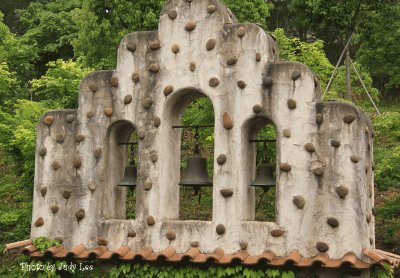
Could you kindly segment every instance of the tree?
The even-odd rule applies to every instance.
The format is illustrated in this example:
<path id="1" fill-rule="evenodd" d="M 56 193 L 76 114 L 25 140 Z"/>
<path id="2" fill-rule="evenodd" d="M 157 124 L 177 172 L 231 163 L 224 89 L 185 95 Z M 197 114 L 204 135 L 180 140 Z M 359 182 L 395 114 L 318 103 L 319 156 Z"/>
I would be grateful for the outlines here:
<path id="1" fill-rule="evenodd" d="M 272 8 L 272 4 L 266 1 L 262 0 L 224 0 L 225 4 L 230 8 L 237 18 L 239 22 L 243 22 L 258 23 L 262 25 L 266 25 L 266 19 L 270 14 L 270 9 Z"/>

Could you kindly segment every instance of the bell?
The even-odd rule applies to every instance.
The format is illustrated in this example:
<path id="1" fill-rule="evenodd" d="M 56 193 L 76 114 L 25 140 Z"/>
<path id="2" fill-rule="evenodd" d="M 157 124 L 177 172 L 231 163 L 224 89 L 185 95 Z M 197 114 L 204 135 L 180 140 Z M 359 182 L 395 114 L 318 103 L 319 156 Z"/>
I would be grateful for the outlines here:
<path id="1" fill-rule="evenodd" d="M 183 171 L 182 177 L 178 185 L 193 187 L 197 196 L 199 191 L 202 186 L 212 186 L 212 182 L 208 175 L 207 170 L 207 159 L 201 156 L 199 148 L 197 144 L 196 144 L 193 156 L 189 157 L 187 161 L 187 167 Z"/>
<path id="2" fill-rule="evenodd" d="M 136 184 L 137 176 L 137 168 L 134 163 L 131 162 L 125 169 L 124 175 L 123 178 L 118 185 L 119 186 L 128 187 L 132 189 L 135 188 Z"/>
<path id="3" fill-rule="evenodd" d="M 276 183 L 274 178 L 273 175 L 273 168 L 271 165 L 270 166 L 266 160 L 263 160 L 263 161 L 259 166 L 256 171 L 256 176 L 254 180 L 249 186 L 260 187 L 266 192 L 268 191 L 270 187 L 275 187 Z"/>

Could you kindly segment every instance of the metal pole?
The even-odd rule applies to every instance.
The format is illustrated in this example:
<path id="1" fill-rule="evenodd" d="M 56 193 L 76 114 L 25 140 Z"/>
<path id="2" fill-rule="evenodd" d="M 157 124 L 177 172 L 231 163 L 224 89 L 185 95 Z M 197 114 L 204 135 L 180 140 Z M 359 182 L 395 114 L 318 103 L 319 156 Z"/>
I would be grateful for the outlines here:
<path id="1" fill-rule="evenodd" d="M 350 57 L 350 62 L 353 67 L 353 68 L 359 79 L 365 91 L 374 107 L 378 114 L 378 115 L 382 115 L 381 114 L 378 108 L 373 100 L 366 87 L 360 75 L 353 62 L 351 58 Z"/>
<path id="2" fill-rule="evenodd" d="M 337 72 L 338 68 L 339 67 L 342 60 L 351 41 L 352 37 L 354 33 L 355 32 L 353 32 L 350 37 L 345 47 L 342 52 L 338 61 L 332 74 L 325 90 L 322 97 L 322 101 L 324 99 L 325 95 L 329 90 L 333 81 L 334 78 Z"/>

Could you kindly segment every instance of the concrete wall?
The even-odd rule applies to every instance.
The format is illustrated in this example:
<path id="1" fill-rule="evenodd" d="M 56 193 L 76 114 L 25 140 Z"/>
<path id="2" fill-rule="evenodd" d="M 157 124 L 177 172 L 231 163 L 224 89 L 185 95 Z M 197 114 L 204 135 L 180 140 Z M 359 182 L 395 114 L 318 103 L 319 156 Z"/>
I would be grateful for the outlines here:
<path id="1" fill-rule="evenodd" d="M 252 255 L 258 255 L 269 249 L 280 255 L 285 255 L 296 249 L 305 257 L 315 256 L 318 252 L 327 252 L 331 258 L 339 258 L 350 251 L 361 258 L 363 249 L 374 245 L 372 148 L 373 132 L 371 123 L 365 114 L 354 106 L 337 102 L 322 103 L 318 77 L 302 64 L 278 61 L 277 43 L 262 28 L 253 24 L 237 24 L 233 15 L 218 0 L 170 0 L 161 14 L 158 32 L 138 32 L 127 35 L 119 45 L 117 70 L 91 73 L 81 82 L 78 111 L 52 111 L 43 116 L 38 127 L 32 233 L 31 237 L 44 236 L 62 238 L 66 247 L 82 243 L 89 247 L 97 246 L 97 238 L 106 238 L 110 250 L 126 245 L 136 250 L 149 244 L 156 252 L 172 245 L 180 252 L 185 252 L 191 246 L 198 244 L 203 252 L 211 252 L 219 246 L 227 253 L 234 253 L 247 244 L 247 251 Z M 180 131 L 172 129 L 172 125 L 179 124 L 184 107 L 200 96 L 208 97 L 213 105 L 215 117 L 215 158 L 213 188 L 213 221 L 179 221 Z M 249 186 L 255 172 L 254 147 L 248 142 L 266 122 L 275 125 L 277 132 L 277 170 L 276 221 L 272 223 L 254 221 L 254 189 Z M 123 175 L 126 158 L 126 147 L 117 144 L 126 141 L 133 130 L 139 135 L 136 219 L 125 220 L 126 189 L 116 186 Z M 219 190 L 231 188 L 234 194 L 230 197 L 223 197 Z M 227 155 L 227 161 L 222 165 L 217 164 L 217 157 L 222 154 Z M 150 154 L 157 155 L 157 161 L 150 160 Z M 144 183 L 152 187 L 145 190 Z"/>

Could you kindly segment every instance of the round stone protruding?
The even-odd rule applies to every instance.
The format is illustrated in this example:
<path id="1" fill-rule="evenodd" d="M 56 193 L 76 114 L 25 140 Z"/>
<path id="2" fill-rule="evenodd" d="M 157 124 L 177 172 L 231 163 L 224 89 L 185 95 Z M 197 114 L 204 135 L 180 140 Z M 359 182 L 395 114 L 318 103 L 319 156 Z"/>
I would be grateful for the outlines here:
<path id="1" fill-rule="evenodd" d="M 171 49 L 174 54 L 175 54 L 179 53 L 180 49 L 179 45 L 177 44 L 173 44 Z"/>
<path id="2" fill-rule="evenodd" d="M 226 198 L 233 196 L 233 192 L 234 193 L 232 189 L 230 188 L 223 188 L 225 189 L 221 189 L 220 192 L 221 195 Z"/>
<path id="3" fill-rule="evenodd" d="M 43 121 L 45 125 L 49 126 L 53 124 L 52 123 L 54 122 L 54 117 L 52 116 L 46 116 Z"/>
<path id="4" fill-rule="evenodd" d="M 265 76 L 264 75 L 262 79 L 263 85 L 266 89 L 267 88 L 271 87 L 273 83 L 273 78 L 269 75 Z"/>
<path id="5" fill-rule="evenodd" d="M 100 246 L 107 246 L 108 242 L 106 238 L 102 237 L 98 237 L 97 240 L 97 244 Z"/>
<path id="6" fill-rule="evenodd" d="M 147 133 L 143 130 L 142 130 L 138 132 L 138 139 L 143 140 L 145 138 L 146 134 Z"/>
<path id="7" fill-rule="evenodd" d="M 52 168 L 55 170 L 59 170 L 57 169 L 61 168 L 62 165 L 61 165 L 60 161 L 57 160 L 53 161 L 52 166 Z"/>
<path id="8" fill-rule="evenodd" d="M 340 147 L 341 143 L 339 140 L 333 139 L 331 141 L 331 146 L 335 148 L 336 148 Z"/>
<path id="9" fill-rule="evenodd" d="M 222 224 L 218 224 L 216 227 L 216 231 L 218 235 L 222 235 L 224 234 L 226 229 L 225 230 L 225 226 Z"/>
<path id="10" fill-rule="evenodd" d="M 72 123 L 74 121 L 74 117 L 75 118 L 73 114 L 68 114 L 70 115 L 67 115 L 66 119 L 67 123 Z"/>
<path id="11" fill-rule="evenodd" d="M 158 155 L 156 151 L 152 151 L 150 154 L 150 160 L 154 163 L 158 161 Z"/>
<path id="12" fill-rule="evenodd" d="M 297 69 L 296 69 L 292 72 L 291 77 L 291 79 L 294 81 L 301 77 L 301 71 Z"/>
<path id="13" fill-rule="evenodd" d="M 329 249 L 329 248 L 328 244 L 319 241 L 318 243 L 317 241 L 316 248 L 319 252 L 320 252 L 324 253 L 328 251 Z"/>
<path id="14" fill-rule="evenodd" d="M 290 138 L 291 136 L 291 131 L 289 129 L 285 129 L 283 130 L 283 134 L 286 138 Z"/>
<path id="15" fill-rule="evenodd" d="M 190 32 L 194 30 L 195 30 L 196 26 L 196 22 L 195 21 L 191 21 L 187 23 L 186 22 L 185 29 L 189 32 Z"/>
<path id="16" fill-rule="evenodd" d="M 100 158 L 102 150 L 100 147 L 98 147 L 94 149 L 93 154 L 95 158 Z"/>
<path id="17" fill-rule="evenodd" d="M 359 162 L 359 157 L 355 155 L 354 155 L 350 157 L 350 159 L 354 164 L 355 162 L 355 164 Z"/>
<path id="18" fill-rule="evenodd" d="M 64 134 L 62 132 L 58 132 L 56 135 L 56 142 L 59 143 L 63 143 L 65 138 L 64 139 Z"/>
<path id="19" fill-rule="evenodd" d="M 160 66 L 158 64 L 154 63 L 150 65 L 148 69 L 150 72 L 154 73 L 158 73 L 160 70 Z"/>
<path id="20" fill-rule="evenodd" d="M 113 75 L 111 78 L 111 83 L 113 87 L 117 87 L 119 83 L 118 77 L 117 75 Z"/>
<path id="21" fill-rule="evenodd" d="M 144 189 L 147 191 L 151 190 L 152 186 L 152 182 L 151 179 L 146 179 L 144 183 Z"/>
<path id="22" fill-rule="evenodd" d="M 287 103 L 288 107 L 288 108 L 292 110 L 296 108 L 297 106 L 296 100 L 292 99 L 288 99 Z"/>
<path id="23" fill-rule="evenodd" d="M 330 217 L 327 219 L 327 223 L 333 228 L 335 228 L 339 226 L 339 222 L 336 218 L 332 217 Z"/>
<path id="24" fill-rule="evenodd" d="M 73 167 L 76 169 L 80 168 L 82 164 L 82 161 L 80 157 L 76 157 L 73 161 Z"/>
<path id="25" fill-rule="evenodd" d="M 64 190 L 62 194 L 63 198 L 68 199 L 69 199 L 71 195 L 71 191 L 69 190 Z"/>
<path id="26" fill-rule="evenodd" d="M 175 10 L 170 10 L 168 13 L 169 18 L 172 20 L 176 19 L 177 15 L 177 11 Z"/>
<path id="27" fill-rule="evenodd" d="M 95 181 L 91 181 L 88 185 L 88 187 L 92 192 L 95 191 L 97 186 Z"/>
<path id="28" fill-rule="evenodd" d="M 75 141 L 78 142 L 82 142 L 85 138 L 85 136 L 81 134 L 77 134 L 75 137 Z"/>
<path id="29" fill-rule="evenodd" d="M 113 109 L 110 107 L 108 107 L 104 109 L 104 113 L 107 117 L 111 117 L 113 113 Z"/>
<path id="30" fill-rule="evenodd" d="M 218 86 L 220 82 L 218 78 L 214 77 L 210 79 L 209 82 L 209 86 L 212 87 L 216 87 Z"/>
<path id="31" fill-rule="evenodd" d="M 143 99 L 142 104 L 143 108 L 147 110 L 148 109 L 152 106 L 153 102 L 152 98 L 148 97 Z"/>
<path id="32" fill-rule="evenodd" d="M 229 130 L 233 128 L 233 122 L 228 112 L 225 112 L 223 115 L 223 124 L 224 128 Z"/>
<path id="33" fill-rule="evenodd" d="M 132 75 L 132 79 L 135 83 L 140 81 L 140 76 L 138 72 L 134 72 Z"/>
<path id="34" fill-rule="evenodd" d="M 245 34 L 246 33 L 246 29 L 244 27 L 240 27 L 237 32 L 238 37 L 242 38 Z"/>
<path id="35" fill-rule="evenodd" d="M 52 214 L 56 214 L 58 212 L 59 208 L 59 206 L 55 204 L 56 205 L 52 205 L 51 207 L 51 211 L 54 213 Z"/>
<path id="36" fill-rule="evenodd" d="M 215 12 L 216 10 L 216 6 L 214 5 L 211 5 L 207 6 L 207 12 L 211 14 Z"/>
<path id="37" fill-rule="evenodd" d="M 318 124 L 322 124 L 323 122 L 323 115 L 321 113 L 317 113 L 316 116 L 316 123 Z"/>
<path id="38" fill-rule="evenodd" d="M 126 236 L 131 237 L 136 237 L 136 231 L 132 229 L 131 228 L 128 232 L 128 235 Z"/>
<path id="39" fill-rule="evenodd" d="M 199 246 L 199 242 L 197 241 L 193 241 L 190 243 L 191 247 L 196 248 Z"/>
<path id="40" fill-rule="evenodd" d="M 167 239 L 171 241 L 176 239 L 176 233 L 173 231 L 171 230 L 167 232 L 166 235 Z"/>
<path id="41" fill-rule="evenodd" d="M 47 187 L 44 186 L 40 188 L 40 192 L 42 196 L 42 197 L 46 197 L 45 196 L 47 192 Z"/>
<path id="42" fill-rule="evenodd" d="M 91 111 L 88 111 L 86 115 L 88 119 L 89 118 L 90 119 L 94 117 L 95 114 L 93 110 L 89 110 Z"/>
<path id="43" fill-rule="evenodd" d="M 131 41 L 128 41 L 126 47 L 129 51 L 133 53 L 135 52 L 137 47 L 135 43 Z"/>
<path id="44" fill-rule="evenodd" d="M 367 224 L 368 222 L 369 224 L 372 220 L 372 216 L 369 212 L 366 217 Z"/>
<path id="45" fill-rule="evenodd" d="M 191 62 L 189 66 L 190 69 L 193 73 L 196 69 L 196 63 L 195 62 Z"/>
<path id="46" fill-rule="evenodd" d="M 82 208 L 78 210 L 75 214 L 75 216 L 78 221 L 82 220 L 85 216 L 85 209 Z"/>
<path id="47" fill-rule="evenodd" d="M 293 198 L 293 202 L 298 209 L 303 209 L 305 205 L 306 201 L 304 197 L 300 196 L 296 196 Z"/>
<path id="48" fill-rule="evenodd" d="M 279 237 L 285 234 L 285 231 L 281 229 L 275 229 L 270 232 L 273 237 Z"/>
<path id="49" fill-rule="evenodd" d="M 261 53 L 257 52 L 255 58 L 257 62 L 261 61 L 262 55 L 261 57 Z"/>
<path id="50" fill-rule="evenodd" d="M 246 250 L 248 247 L 248 243 L 244 241 L 240 241 L 239 244 L 241 250 Z"/>
<path id="51" fill-rule="evenodd" d="M 256 114 L 260 113 L 262 110 L 262 106 L 258 104 L 257 104 L 253 106 L 253 112 Z"/>
<path id="52" fill-rule="evenodd" d="M 36 219 L 35 224 L 36 227 L 40 227 L 40 226 L 44 225 L 44 221 L 43 217 L 40 217 Z"/>
<path id="53" fill-rule="evenodd" d="M 146 220 L 146 222 L 148 226 L 152 226 L 155 225 L 155 220 L 153 216 L 148 216 Z"/>
<path id="54" fill-rule="evenodd" d="M 324 172 L 324 166 L 322 162 L 318 160 L 314 160 L 316 161 L 312 161 L 310 165 L 310 171 L 314 173 L 314 175 L 318 176 L 322 176 Z"/>
<path id="55" fill-rule="evenodd" d="M 215 48 L 216 42 L 216 40 L 212 38 L 213 39 L 209 39 L 206 43 L 206 47 L 207 51 L 210 51 Z"/>
<path id="56" fill-rule="evenodd" d="M 133 100 L 133 99 L 132 95 L 126 95 L 124 98 L 124 104 L 126 105 L 130 104 Z"/>
<path id="57" fill-rule="evenodd" d="M 351 114 L 350 115 L 346 115 L 343 117 L 343 121 L 348 124 L 350 124 L 355 120 L 355 116 Z"/>
<path id="58" fill-rule="evenodd" d="M 98 87 L 96 83 L 91 83 L 89 86 L 90 91 L 94 92 L 93 93 L 97 92 L 98 88 Z"/>
<path id="59" fill-rule="evenodd" d="M 153 119 L 153 123 L 155 127 L 159 127 L 161 123 L 161 119 L 157 116 L 156 115 Z"/>
<path id="60" fill-rule="evenodd" d="M 347 187 L 343 186 L 340 186 L 336 188 L 336 192 L 340 197 L 340 198 L 344 199 L 348 194 L 349 193 L 349 189 Z"/>
<path id="61" fill-rule="evenodd" d="M 222 165 L 226 163 L 227 159 L 227 155 L 225 154 L 220 154 L 217 158 L 217 163 L 220 165 Z"/>
<path id="62" fill-rule="evenodd" d="M 165 87 L 164 91 L 164 95 L 167 96 L 173 92 L 174 91 L 174 87 L 170 85 L 169 85 Z"/>
<path id="63" fill-rule="evenodd" d="M 238 59 L 237 56 L 232 56 L 228 58 L 226 63 L 227 63 L 228 66 L 233 65 L 235 65 L 236 64 Z"/>
<path id="64" fill-rule="evenodd" d="M 161 44 L 159 40 L 153 40 L 155 41 L 150 41 L 149 44 L 149 49 L 154 50 L 158 50 L 161 46 Z"/>
<path id="65" fill-rule="evenodd" d="M 240 79 L 237 83 L 237 84 L 240 89 L 244 89 L 247 85 L 245 81 L 241 80 Z"/>
<path id="66" fill-rule="evenodd" d="M 41 147 L 39 151 L 39 155 L 43 157 L 47 154 L 47 149 L 45 147 Z"/>
<path id="67" fill-rule="evenodd" d="M 311 153 L 315 152 L 315 146 L 311 143 L 306 143 L 304 147 L 306 151 Z"/>
<path id="68" fill-rule="evenodd" d="M 280 163 L 280 164 L 279 166 L 281 171 L 286 172 L 290 172 L 291 170 L 291 165 L 290 165 L 287 163 Z"/>

